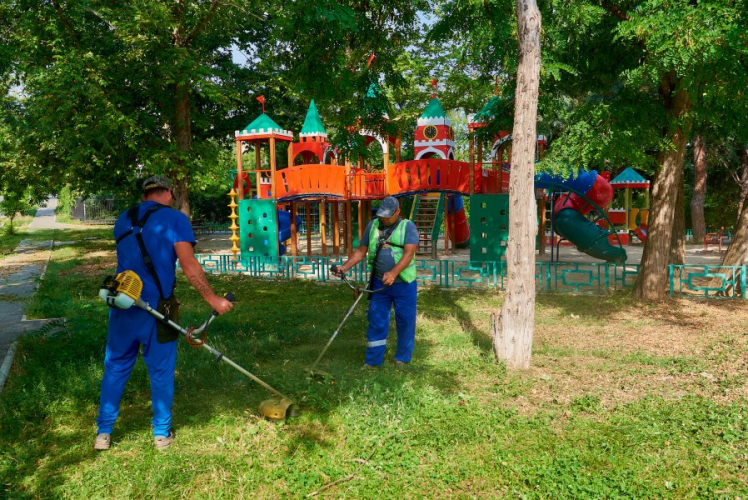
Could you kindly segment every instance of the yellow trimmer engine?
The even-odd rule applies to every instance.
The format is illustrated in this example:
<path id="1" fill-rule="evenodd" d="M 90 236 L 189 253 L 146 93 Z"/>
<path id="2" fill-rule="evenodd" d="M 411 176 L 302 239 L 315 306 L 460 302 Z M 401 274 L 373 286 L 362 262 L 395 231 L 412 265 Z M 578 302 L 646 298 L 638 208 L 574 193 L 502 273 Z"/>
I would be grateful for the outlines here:
<path id="1" fill-rule="evenodd" d="M 108 276 L 99 292 L 99 297 L 103 300 L 111 307 L 119 309 L 129 309 L 140 297 L 143 286 L 142 280 L 135 272 L 128 270 L 118 274 L 115 278 Z"/>

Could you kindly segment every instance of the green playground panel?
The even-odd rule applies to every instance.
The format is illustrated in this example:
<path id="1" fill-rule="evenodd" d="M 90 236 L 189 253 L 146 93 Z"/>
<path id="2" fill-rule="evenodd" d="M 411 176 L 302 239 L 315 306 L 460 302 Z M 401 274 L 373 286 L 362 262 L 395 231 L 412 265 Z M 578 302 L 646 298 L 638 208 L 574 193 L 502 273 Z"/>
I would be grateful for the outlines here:
<path id="1" fill-rule="evenodd" d="M 475 262 L 498 261 L 505 255 L 509 223 L 509 205 L 508 194 L 491 194 L 487 195 L 471 195 L 470 206 L 470 261 Z"/>
<path id="2" fill-rule="evenodd" d="M 240 247 L 242 258 L 253 256 L 267 257 L 275 259 L 279 258 L 277 207 L 277 200 L 246 199 L 239 202 Z"/>

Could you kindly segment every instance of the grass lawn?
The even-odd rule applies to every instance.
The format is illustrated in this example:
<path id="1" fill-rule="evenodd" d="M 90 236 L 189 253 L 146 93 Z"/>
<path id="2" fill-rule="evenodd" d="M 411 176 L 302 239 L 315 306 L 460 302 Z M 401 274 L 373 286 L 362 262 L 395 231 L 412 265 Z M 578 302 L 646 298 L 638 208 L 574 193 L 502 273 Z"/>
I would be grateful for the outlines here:
<path id="1" fill-rule="evenodd" d="M 421 290 L 415 359 L 408 369 L 396 369 L 392 360 L 393 333 L 384 366 L 372 373 L 362 372 L 366 319 L 362 303 L 319 366 L 335 377 L 321 384 L 306 380 L 303 367 L 310 365 L 354 299 L 345 285 L 262 281 L 240 277 L 211 279 L 217 291 L 235 290 L 238 306 L 212 324 L 207 342 L 300 403 L 301 416 L 282 424 L 260 420 L 256 409 L 268 393 L 225 364 L 216 364 L 205 350 L 179 343 L 174 421 L 178 439 L 168 452 L 155 452 L 150 432 L 150 393 L 145 366 L 139 359 L 125 394 L 111 449 L 96 455 L 92 450 L 105 343 L 107 308 L 95 297 L 103 276 L 113 270 L 113 244 L 102 237 L 55 249 L 44 283 L 26 312 L 32 317 L 68 317 L 66 330 L 49 335 L 29 335 L 21 341 L 12 372 L 0 399 L 0 497 L 147 498 L 301 498 L 343 478 L 319 496 L 365 498 L 507 498 L 653 497 L 732 498 L 748 496 L 748 415 L 745 384 L 748 312 L 743 302 L 672 301 L 661 305 L 637 305 L 625 293 L 603 297 L 544 295 L 538 297 L 532 370 L 518 374 L 494 362 L 488 335 L 490 311 L 501 303 L 500 292 Z M 210 311 L 181 276 L 177 293 L 184 304 L 182 324 L 199 324 Z"/>
<path id="2" fill-rule="evenodd" d="M 18 216 L 14 219 L 13 226 L 14 234 L 8 234 L 10 223 L 7 218 L 0 219 L 0 259 L 1 259 L 11 253 L 17 247 L 21 240 L 28 238 L 28 229 L 27 227 L 33 219 L 33 216 Z"/>

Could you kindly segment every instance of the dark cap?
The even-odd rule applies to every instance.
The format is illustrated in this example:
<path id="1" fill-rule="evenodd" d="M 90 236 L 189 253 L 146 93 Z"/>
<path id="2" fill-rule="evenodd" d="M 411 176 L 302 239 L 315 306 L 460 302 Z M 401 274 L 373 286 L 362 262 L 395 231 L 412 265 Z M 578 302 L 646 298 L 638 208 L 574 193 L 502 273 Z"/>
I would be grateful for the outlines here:
<path id="1" fill-rule="evenodd" d="M 172 184 L 170 180 L 162 176 L 154 175 L 145 180 L 143 184 L 143 191 L 146 192 L 152 189 L 161 188 L 168 190 L 171 190 Z"/>
<path id="2" fill-rule="evenodd" d="M 393 197 L 386 197 L 381 203 L 376 213 L 376 217 L 386 218 L 391 217 L 399 208 L 399 203 L 397 199 Z"/>

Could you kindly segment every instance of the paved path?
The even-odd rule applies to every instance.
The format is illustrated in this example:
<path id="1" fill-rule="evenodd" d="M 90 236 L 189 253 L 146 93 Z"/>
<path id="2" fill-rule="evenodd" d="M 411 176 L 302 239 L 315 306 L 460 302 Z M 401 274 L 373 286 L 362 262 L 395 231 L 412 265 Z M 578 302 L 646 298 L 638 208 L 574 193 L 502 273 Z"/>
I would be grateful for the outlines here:
<path id="1" fill-rule="evenodd" d="M 24 333 L 37 330 L 50 320 L 26 320 L 24 314 L 25 305 L 34 294 L 51 255 L 53 241 L 33 242 L 24 239 L 10 256 L 0 260 L 0 361 L 0 367 L 9 366 L 13 359 L 5 360 L 6 356 L 13 342 Z M 45 208 L 39 209 L 29 227 L 33 229 L 61 229 L 68 226 L 56 223 L 54 212 L 57 203 L 57 199 L 51 199 Z M 0 372 L 0 391 L 5 380 Z"/>

